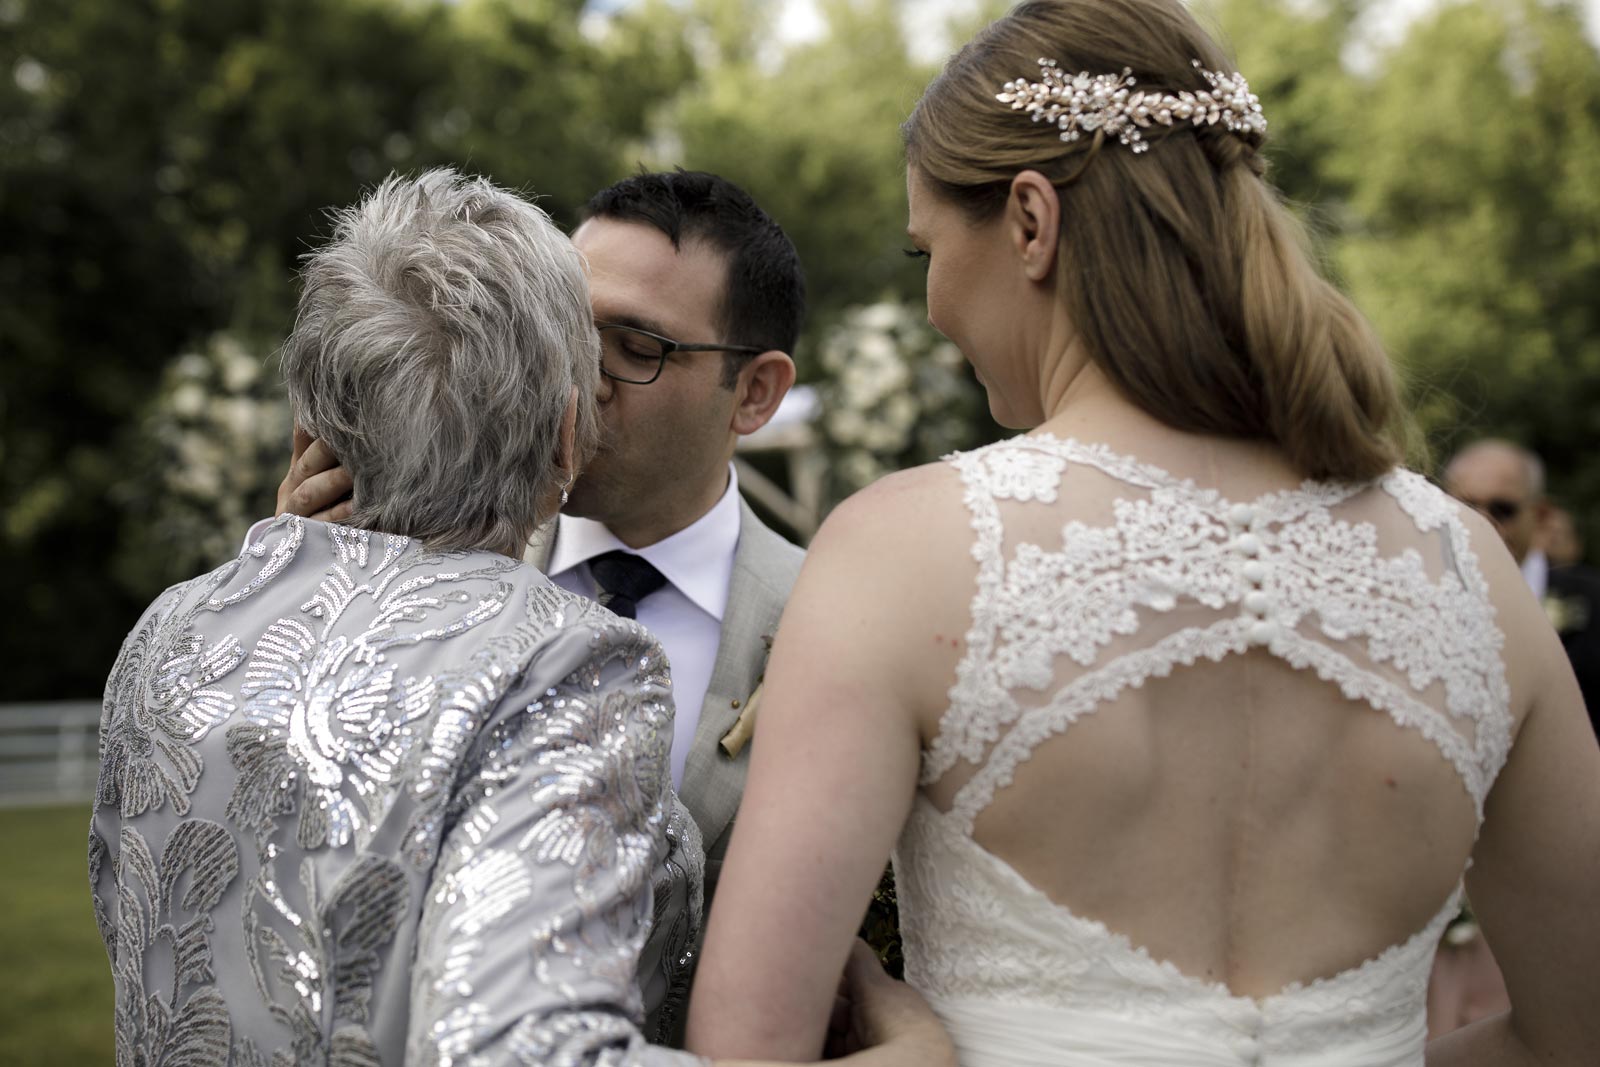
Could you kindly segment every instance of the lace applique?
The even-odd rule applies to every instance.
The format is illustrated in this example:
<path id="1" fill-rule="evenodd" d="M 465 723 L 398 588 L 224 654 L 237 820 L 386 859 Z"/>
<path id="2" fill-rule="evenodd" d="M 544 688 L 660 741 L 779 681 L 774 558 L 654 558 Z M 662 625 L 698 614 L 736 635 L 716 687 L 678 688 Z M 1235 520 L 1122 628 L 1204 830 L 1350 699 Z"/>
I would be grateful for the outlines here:
<path id="1" fill-rule="evenodd" d="M 956 815 L 968 825 L 1038 743 L 1128 687 L 1205 656 L 1214 660 L 1257 646 L 1325 678 L 1432 740 L 1458 770 L 1479 811 L 1509 745 L 1508 693 L 1499 654 L 1502 640 L 1457 511 L 1418 476 L 1397 472 L 1381 482 L 1423 532 L 1445 529 L 1454 566 L 1434 580 L 1415 549 L 1381 558 L 1373 525 L 1335 519 L 1329 510 L 1368 486 L 1311 483 L 1240 505 L 1101 447 L 1047 438 L 1021 438 L 950 459 L 963 476 L 979 572 L 966 648 L 939 732 L 925 755 L 922 782 L 933 782 L 961 759 L 977 764 L 1006 727 L 1017 723 L 959 795 Z M 1024 543 L 1006 560 L 998 499 L 1046 500 L 1035 484 L 1019 495 L 1017 470 L 1064 472 L 1068 462 L 1084 464 L 1148 492 L 1141 498 L 1115 500 L 1112 524 L 1098 528 L 1075 520 L 1064 525 L 1059 549 Z M 1096 664 L 1111 641 L 1138 633 L 1144 612 L 1170 612 L 1181 602 L 1236 612 L 1205 628 L 1187 628 L 1149 647 Z M 1443 685 L 1446 715 L 1304 631 L 1308 622 L 1332 642 L 1359 642 L 1372 664 L 1392 666 L 1416 692 Z M 1090 670 L 1026 713 L 1012 694 L 1016 689 L 1047 690 L 1062 656 Z M 1050 458 L 1052 464 L 996 458 L 1013 454 Z M 1473 723 L 1471 740 L 1450 723 L 1451 717 Z"/>
<path id="2" fill-rule="evenodd" d="M 1016 769 L 1041 741 L 1061 731 L 1126 688 L 1136 686 L 1153 677 L 1166 677 L 1177 665 L 1191 665 L 1202 658 L 1218 661 L 1249 646 L 1244 624 L 1231 619 L 1210 629 L 1184 629 L 1146 648 L 1121 657 L 1097 671 L 1082 676 L 1056 694 L 1048 704 L 1030 710 L 998 744 L 980 769 L 957 793 L 950 814 L 952 822 L 970 835 L 974 822 L 998 790 L 1011 783 Z"/>
<path id="3" fill-rule="evenodd" d="M 972 837 L 976 819 L 1040 744 L 1142 684 L 1204 661 L 1261 653 L 1313 675 L 1431 742 L 1456 770 L 1478 813 L 1509 750 L 1512 719 L 1492 602 L 1456 505 L 1418 476 L 1397 471 L 1368 486 L 1312 483 L 1240 504 L 1099 446 L 1031 436 L 948 458 L 962 476 L 978 574 L 966 644 L 939 733 L 924 754 L 922 782 L 932 783 L 962 760 L 975 766 L 945 814 L 919 795 L 894 856 L 908 980 L 941 1012 L 958 1046 L 1003 1058 L 999 1033 L 1059 1034 L 1066 1055 L 1129 1063 L 1185 1050 L 1209 1063 L 1324 1062 L 1335 1051 L 1388 1067 L 1421 1063 L 1427 976 L 1433 948 L 1459 902 L 1460 887 L 1422 930 L 1354 968 L 1256 1000 L 1182 972 L 1108 927 L 1057 905 Z M 1059 491 L 1042 483 L 1050 471 L 1059 484 L 1071 466 L 1091 467 L 1126 487 L 1103 524 L 1067 520 L 1047 543 L 1007 542 L 1006 518 L 1056 501 Z M 1393 526 L 1439 539 L 1384 552 L 1377 524 L 1340 517 L 1340 504 L 1385 506 L 1393 498 Z"/>
<path id="4" fill-rule="evenodd" d="M 1046 453 L 1023 449 L 987 451 L 980 453 L 977 461 L 982 470 L 982 479 L 996 498 L 1024 502 L 1036 500 L 1042 503 L 1055 503 L 1058 483 L 1066 465 L 1062 458 Z"/>

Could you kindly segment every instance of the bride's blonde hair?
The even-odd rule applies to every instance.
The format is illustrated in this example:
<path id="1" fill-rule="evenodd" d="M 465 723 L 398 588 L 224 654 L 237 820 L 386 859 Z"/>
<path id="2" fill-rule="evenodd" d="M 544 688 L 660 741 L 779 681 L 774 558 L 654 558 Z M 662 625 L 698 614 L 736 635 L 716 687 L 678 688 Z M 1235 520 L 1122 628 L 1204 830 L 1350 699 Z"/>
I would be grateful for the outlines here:
<path id="1" fill-rule="evenodd" d="M 1053 127 L 995 100 L 1006 81 L 1037 78 L 1040 58 L 1054 59 L 1065 73 L 1115 74 L 1130 67 L 1140 89 L 1176 93 L 1210 88 L 1193 65 L 1220 72 L 1233 68 L 1179 0 L 1029 0 L 992 24 L 956 54 L 924 94 L 904 127 L 908 157 L 931 189 L 979 221 L 999 213 L 1016 173 L 1035 169 L 1056 184 L 1061 200 L 1060 258 L 1069 313 L 1091 356 L 1128 398 L 1167 424 L 1182 430 L 1275 441 L 1304 475 L 1358 481 L 1378 476 L 1402 461 L 1406 420 L 1395 373 L 1369 322 L 1315 268 L 1303 229 L 1264 178 L 1260 133 L 1226 130 L 1221 124 L 1144 130 L 1151 150 L 1137 155 L 1111 137 L 1062 142 Z"/>

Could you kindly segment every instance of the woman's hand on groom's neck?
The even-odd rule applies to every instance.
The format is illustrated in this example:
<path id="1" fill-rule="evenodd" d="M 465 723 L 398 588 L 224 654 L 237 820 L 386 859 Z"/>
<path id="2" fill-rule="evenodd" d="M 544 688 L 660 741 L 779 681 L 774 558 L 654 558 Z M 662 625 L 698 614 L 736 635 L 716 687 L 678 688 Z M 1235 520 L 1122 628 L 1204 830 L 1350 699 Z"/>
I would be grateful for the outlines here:
<path id="1" fill-rule="evenodd" d="M 328 446 L 297 424 L 294 429 L 291 463 L 277 493 L 276 515 L 289 513 L 326 522 L 343 522 L 352 514 L 353 479 Z"/>

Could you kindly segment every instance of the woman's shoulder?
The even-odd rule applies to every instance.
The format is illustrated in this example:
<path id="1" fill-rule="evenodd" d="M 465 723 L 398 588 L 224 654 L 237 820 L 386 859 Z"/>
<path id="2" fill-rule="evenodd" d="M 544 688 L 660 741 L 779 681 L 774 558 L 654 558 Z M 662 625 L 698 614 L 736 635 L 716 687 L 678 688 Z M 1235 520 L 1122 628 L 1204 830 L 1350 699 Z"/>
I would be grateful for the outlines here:
<path id="1" fill-rule="evenodd" d="M 887 474 L 849 496 L 830 512 L 808 550 L 811 556 L 835 541 L 896 541 L 918 530 L 926 532 L 929 523 L 936 524 L 941 513 L 961 513 L 961 475 L 949 457 L 942 461 L 907 468 Z"/>
<path id="2" fill-rule="evenodd" d="M 847 602 L 910 605 L 907 589 L 929 593 L 960 572 L 962 563 L 969 558 L 974 536 L 964 499 L 961 473 L 946 463 L 932 463 L 888 474 L 848 498 L 832 510 L 809 545 L 798 588 L 832 589 Z"/>

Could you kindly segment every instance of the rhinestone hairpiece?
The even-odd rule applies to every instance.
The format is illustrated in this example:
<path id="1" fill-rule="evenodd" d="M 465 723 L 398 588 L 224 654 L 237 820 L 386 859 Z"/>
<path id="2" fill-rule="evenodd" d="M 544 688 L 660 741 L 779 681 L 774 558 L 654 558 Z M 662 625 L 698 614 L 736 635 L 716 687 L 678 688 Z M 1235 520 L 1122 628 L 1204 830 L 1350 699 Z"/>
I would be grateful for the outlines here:
<path id="1" fill-rule="evenodd" d="M 1128 67 L 1119 74 L 1062 73 L 1055 60 L 1039 59 L 1041 81 L 1031 82 L 1021 79 L 1006 82 L 996 99 L 1016 110 L 1031 111 L 1033 122 L 1045 121 L 1059 128 L 1061 141 L 1071 142 L 1100 131 L 1140 154 L 1150 147 L 1140 131 L 1155 125 L 1172 127 L 1187 122 L 1197 127 L 1220 123 L 1230 132 L 1264 134 L 1268 127 L 1258 99 L 1249 89 L 1246 79 L 1237 72 L 1230 74 L 1203 69 L 1198 59 L 1192 64 L 1211 86 L 1210 91 L 1167 93 L 1135 91 L 1136 81 Z"/>

